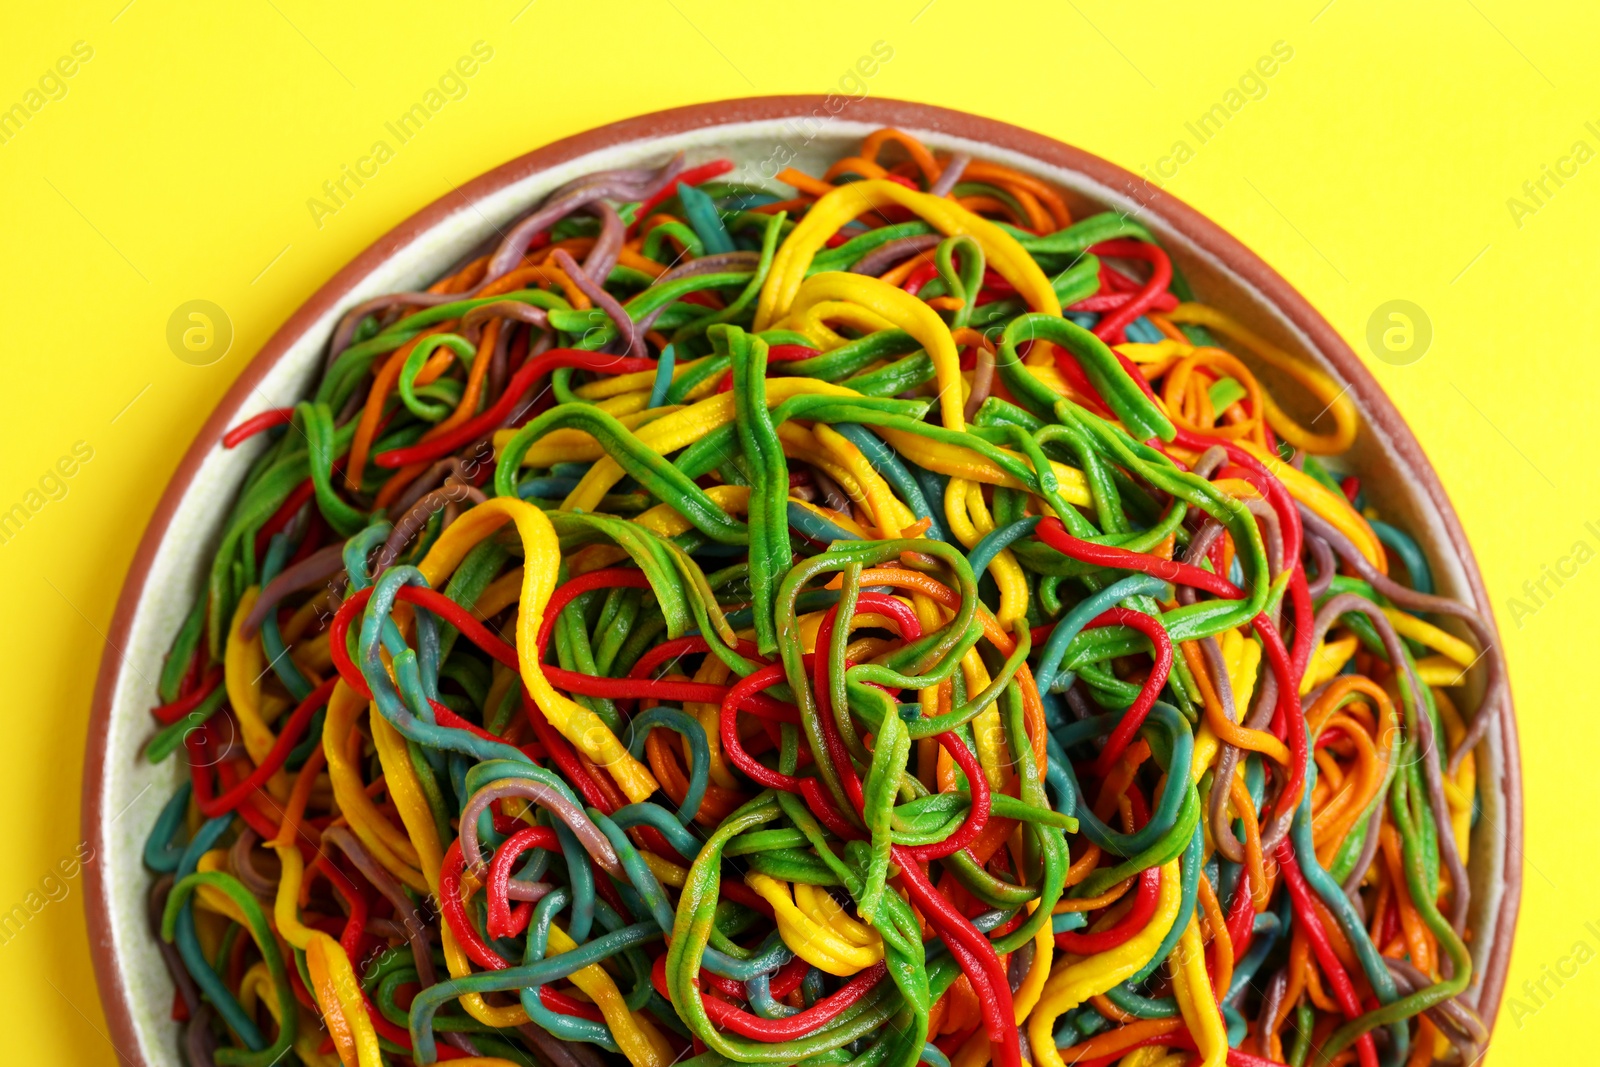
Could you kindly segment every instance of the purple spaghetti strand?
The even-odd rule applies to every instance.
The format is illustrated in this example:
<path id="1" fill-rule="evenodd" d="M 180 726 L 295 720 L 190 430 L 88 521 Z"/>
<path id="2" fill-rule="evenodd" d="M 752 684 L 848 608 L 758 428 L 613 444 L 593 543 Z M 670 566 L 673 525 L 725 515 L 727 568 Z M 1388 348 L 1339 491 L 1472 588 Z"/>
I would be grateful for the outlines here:
<path id="1" fill-rule="evenodd" d="M 515 225 L 492 254 L 483 283 L 491 282 L 509 272 L 521 261 L 535 237 L 562 219 L 587 206 L 601 200 L 644 200 L 665 187 L 683 168 L 684 156 L 680 152 L 656 171 L 624 170 L 601 172 L 578 179 L 552 192 L 543 205 Z"/>

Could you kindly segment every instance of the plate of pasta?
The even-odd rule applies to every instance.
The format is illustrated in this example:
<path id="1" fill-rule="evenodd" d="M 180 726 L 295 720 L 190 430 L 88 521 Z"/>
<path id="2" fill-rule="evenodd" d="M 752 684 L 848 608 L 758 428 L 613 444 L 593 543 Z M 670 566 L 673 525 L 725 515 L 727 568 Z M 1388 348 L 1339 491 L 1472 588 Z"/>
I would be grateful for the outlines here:
<path id="1" fill-rule="evenodd" d="M 1001 123 L 923 105 L 863 99 L 809 122 L 823 101 L 796 96 L 700 105 L 605 126 L 514 159 L 404 222 L 321 288 L 257 355 L 198 435 L 146 531 L 119 604 L 97 690 L 86 765 L 87 904 L 102 996 L 117 1045 L 146 1064 L 491 1065 L 851 1064 L 861 1067 L 1475 1063 L 1488 1046 L 1518 909 L 1521 787 L 1509 680 L 1468 541 L 1421 448 L 1348 345 L 1284 280 L 1220 229 L 1162 191 L 1087 153 Z"/>

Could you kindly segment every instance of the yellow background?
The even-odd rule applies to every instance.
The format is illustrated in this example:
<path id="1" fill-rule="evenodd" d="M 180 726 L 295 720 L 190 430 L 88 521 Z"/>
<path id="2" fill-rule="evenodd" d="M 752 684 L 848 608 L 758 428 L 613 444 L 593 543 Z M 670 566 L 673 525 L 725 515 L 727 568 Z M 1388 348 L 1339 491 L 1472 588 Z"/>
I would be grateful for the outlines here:
<path id="1" fill-rule="evenodd" d="M 1527 786 L 1526 886 L 1510 992 L 1568 953 L 1600 918 L 1593 686 L 1568 680 L 1593 676 L 1600 565 L 1587 566 L 1541 609 L 1514 624 L 1507 600 L 1581 538 L 1600 548 L 1600 492 L 1586 439 L 1600 393 L 1591 329 L 1600 241 L 1600 162 L 1589 163 L 1519 227 L 1505 203 L 1581 139 L 1600 150 L 1600 73 L 1592 63 L 1597 21 L 1588 5 L 1538 5 L 1499 0 L 1310 0 L 1249 4 L 813 0 L 805 5 L 723 5 L 704 0 L 324 4 L 303 0 L 100 0 L 92 5 L 12 4 L 0 42 L 0 107 L 19 99 L 78 40 L 94 55 L 0 153 L 4 402 L 0 430 L 0 511 L 17 501 L 79 440 L 95 456 L 0 554 L 4 742 L 0 754 L 0 911 L 20 901 L 76 843 L 86 709 L 114 601 L 135 545 L 165 481 L 216 400 L 272 330 L 344 263 L 408 214 L 499 162 L 554 139 L 636 113 L 716 98 L 827 90 L 878 39 L 894 47 L 870 92 L 996 116 L 1086 148 L 1136 171 L 1155 160 L 1277 40 L 1295 55 L 1168 186 L 1247 243 L 1297 285 L 1363 355 L 1370 312 L 1395 297 L 1417 302 L 1433 321 L 1433 348 L 1416 365 L 1372 365 L 1430 454 L 1461 514 L 1496 603 L 1518 702 Z M 0 952 L 0 1025 L 7 1063 L 115 1064 L 94 989 L 77 882 Z M 305 204 L 478 39 L 495 50 L 469 87 L 319 231 Z M 1600 966 L 1590 962 L 1538 1011 L 1499 1018 L 1494 1062 L 1535 1065 L 1591 1045 Z M 164 343 L 169 313 L 196 297 L 222 305 L 237 331 L 229 356 L 204 369 L 179 362 Z"/>

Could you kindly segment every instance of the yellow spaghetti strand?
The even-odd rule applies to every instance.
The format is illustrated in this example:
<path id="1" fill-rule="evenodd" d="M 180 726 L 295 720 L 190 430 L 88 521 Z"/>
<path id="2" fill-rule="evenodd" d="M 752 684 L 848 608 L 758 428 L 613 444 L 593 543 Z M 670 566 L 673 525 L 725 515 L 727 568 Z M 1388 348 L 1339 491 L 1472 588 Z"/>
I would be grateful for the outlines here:
<path id="1" fill-rule="evenodd" d="M 537 637 L 559 568 L 560 548 L 554 531 L 544 513 L 522 500 L 500 497 L 486 501 L 464 514 L 442 534 L 418 567 L 431 585 L 438 588 L 471 548 L 508 521 L 515 525 L 524 547 L 524 574 L 515 641 L 523 684 L 551 725 L 596 764 L 606 769 L 632 802 L 647 799 L 659 786 L 649 770 L 635 759 L 595 713 L 555 690 L 544 676 L 537 647 Z"/>
<path id="2" fill-rule="evenodd" d="M 875 431 L 900 453 L 919 465 L 941 474 L 1008 488 L 1027 490 L 1027 485 L 1013 477 L 983 455 L 971 449 L 940 441 L 935 441 L 912 432 L 886 427 L 875 427 Z M 1068 503 L 1088 507 L 1092 502 L 1083 473 L 1077 469 L 1052 460 L 1051 467 L 1057 478 L 1059 495 Z M 1026 458 L 1010 450 L 1000 449 L 1005 453 L 1026 464 Z"/>
<path id="3" fill-rule="evenodd" d="M 1179 863 L 1175 860 L 1162 865 L 1156 910 L 1146 927 L 1121 946 L 1087 957 L 1068 957 L 1052 972 L 1028 1021 L 1028 1035 L 1037 1067 L 1066 1067 L 1054 1040 L 1055 1023 L 1059 1016 L 1095 995 L 1103 993 L 1137 972 L 1150 960 L 1175 921 L 1181 900 Z"/>
<path id="4" fill-rule="evenodd" d="M 882 939 L 873 931 L 873 942 L 865 945 L 856 944 L 840 930 L 816 920 L 797 905 L 788 885 L 768 876 L 752 871 L 745 875 L 745 882 L 774 908 L 779 931 L 785 944 L 798 956 L 827 973 L 847 978 L 883 959 Z"/>
<path id="5" fill-rule="evenodd" d="M 334 796 L 346 820 L 365 846 L 383 866 L 410 888 L 418 892 L 429 892 L 429 884 L 419 869 L 417 853 L 409 838 L 386 818 L 367 794 L 358 772 L 346 756 L 346 740 L 355 728 L 355 719 L 366 710 L 366 701 L 342 680 L 336 684 L 328 706 L 324 730 L 326 740 L 324 746 Z"/>
<path id="6" fill-rule="evenodd" d="M 1220 1067 L 1225 1062 L 1228 1045 L 1226 1030 L 1207 972 L 1198 916 L 1192 915 L 1180 938 L 1171 958 L 1174 993 L 1181 1013 L 1201 1053 L 1200 1067 Z"/>
<path id="7" fill-rule="evenodd" d="M 910 509 L 896 497 L 885 481 L 872 467 L 867 459 L 853 443 L 823 423 L 816 423 L 813 428 L 813 437 L 851 476 L 859 486 L 873 515 L 880 537 L 884 539 L 900 539 L 904 528 L 913 524 L 916 520 Z"/>
<path id="8" fill-rule="evenodd" d="M 611 1027 L 618 1046 L 634 1067 L 666 1067 L 672 1058 L 670 1049 L 643 1013 L 630 1012 L 614 980 L 597 962 L 580 969 L 569 976 L 572 983 L 589 996 Z M 557 925 L 550 924 L 547 955 L 553 956 L 568 952 L 578 947 L 568 934 Z"/>
<path id="9" fill-rule="evenodd" d="M 1062 309 L 1048 278 L 1018 242 L 998 226 L 951 201 L 912 190 L 886 179 L 871 179 L 842 185 L 818 199 L 779 248 L 760 294 L 753 329 L 764 330 L 789 311 L 804 280 L 808 265 L 830 236 L 857 216 L 893 204 L 909 209 L 947 236 L 971 236 L 983 249 L 987 262 L 1019 292 L 1033 310 L 1058 316 Z"/>
<path id="10" fill-rule="evenodd" d="M 1038 1001 L 1049 976 L 1054 948 L 1054 940 L 1050 929 L 1046 927 L 1035 936 L 1033 962 L 1021 985 L 1013 995 L 1014 1019 L 1019 1028 L 1025 1023 Z M 987 1034 L 980 1031 L 965 1041 L 951 1061 L 951 1067 L 985 1067 L 991 1061 L 991 1047 Z M 1032 912 L 1037 903 L 1029 903 L 1028 911 Z"/>
<path id="11" fill-rule="evenodd" d="M 252 760 L 259 764 L 273 747 L 276 737 L 265 720 L 284 707 L 283 702 L 263 698 L 261 682 L 267 668 L 259 637 L 246 639 L 241 632 L 242 624 L 254 606 L 259 590 L 252 585 L 241 597 L 229 628 L 224 654 L 224 678 L 229 700 L 239 723 L 244 745 Z M 290 788 L 287 775 L 280 771 L 269 779 L 268 789 L 276 799 L 283 800 Z"/>
<path id="12" fill-rule="evenodd" d="M 942 423 L 946 429 L 964 429 L 963 395 L 958 352 L 948 326 L 932 308 L 912 294 L 873 277 L 842 272 L 823 272 L 806 279 L 795 294 L 789 314 L 789 319 L 804 315 L 819 302 L 849 303 L 863 308 L 886 327 L 897 327 L 909 334 L 925 349 L 933 363 L 938 386 Z"/>
<path id="13" fill-rule="evenodd" d="M 698 440 L 707 433 L 733 421 L 735 402 L 730 393 L 718 393 L 675 411 L 640 428 L 635 435 L 639 443 L 662 455 L 678 450 Z M 625 475 L 622 466 L 609 456 L 599 457 L 562 504 L 562 510 L 597 510 L 605 494 Z M 813 379 L 799 378 L 773 378 L 767 382 L 767 401 L 769 408 L 792 396 L 812 393 L 843 397 L 859 396 L 854 390 Z M 575 457 L 562 456 L 549 462 L 563 462 Z"/>
<path id="14" fill-rule="evenodd" d="M 1384 613 L 1390 620 L 1398 634 L 1416 641 L 1441 653 L 1449 659 L 1463 667 L 1468 667 L 1476 663 L 1479 655 L 1468 643 L 1417 617 L 1391 608 L 1384 608 Z"/>
<path id="15" fill-rule="evenodd" d="M 275 1022 L 281 1023 L 281 1009 L 273 989 L 270 971 L 264 961 L 257 961 L 245 973 L 240 982 L 238 1000 L 247 1016 L 254 1016 L 259 1006 L 264 1006 Z M 321 1043 L 318 1017 L 296 1004 L 296 1018 L 298 1022 L 293 1048 L 295 1052 L 308 1067 L 339 1067 L 344 1061 L 337 1055 L 324 1055 L 317 1051 Z"/>
<path id="16" fill-rule="evenodd" d="M 1183 303 L 1169 312 L 1168 317 L 1172 322 L 1205 326 L 1244 347 L 1256 358 L 1293 378 L 1306 388 L 1334 419 L 1335 429 L 1332 434 L 1318 434 L 1302 427 L 1281 410 L 1269 392 L 1262 394 L 1267 420 L 1274 430 L 1292 445 L 1315 454 L 1333 454 L 1347 451 L 1354 442 L 1359 425 L 1354 403 L 1348 396 L 1348 386 L 1341 387 L 1324 371 L 1274 345 L 1217 309 L 1194 303 Z"/>
<path id="17" fill-rule="evenodd" d="M 1383 573 L 1387 573 L 1387 559 L 1381 544 L 1365 519 L 1356 512 L 1342 494 L 1334 493 L 1308 475 L 1249 441 L 1242 441 L 1241 446 L 1265 466 L 1273 476 L 1280 480 L 1291 496 L 1335 527 L 1355 544 L 1365 558 Z"/>

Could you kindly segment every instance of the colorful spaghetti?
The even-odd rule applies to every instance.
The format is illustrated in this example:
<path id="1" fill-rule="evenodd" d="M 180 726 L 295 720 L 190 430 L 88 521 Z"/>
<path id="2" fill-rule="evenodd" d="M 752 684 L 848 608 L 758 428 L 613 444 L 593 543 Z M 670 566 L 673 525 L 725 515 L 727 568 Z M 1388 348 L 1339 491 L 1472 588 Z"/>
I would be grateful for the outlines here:
<path id="1" fill-rule="evenodd" d="M 1476 1054 L 1487 1035 L 1471 1004 L 1466 858 L 1475 810 L 1474 748 L 1504 702 L 1504 669 L 1484 621 L 1434 588 L 1423 551 L 1365 504 L 1358 477 L 1333 474 L 1359 431 L 1354 406 L 1337 381 L 1194 297 L 1173 261 L 1139 220 L 1108 211 L 1079 217 L 1039 179 L 881 130 L 819 177 L 784 171 L 791 197 L 739 181 L 730 162 L 602 172 L 570 182 L 431 288 L 368 300 L 344 316 L 312 397 L 242 422 L 223 441 L 255 457 L 161 677 L 149 759 L 187 758 L 188 774 L 147 839 L 153 914 L 191 1067 L 431 1063 L 722 1067 L 728 1063 L 932 1067 L 1308 1063 L 1395 1067 Z M 1320 417 L 1305 425 L 1280 406 L 1250 369 L 1265 366 Z M 1471 716 L 1456 707 L 1471 672 L 1484 695 Z"/>

